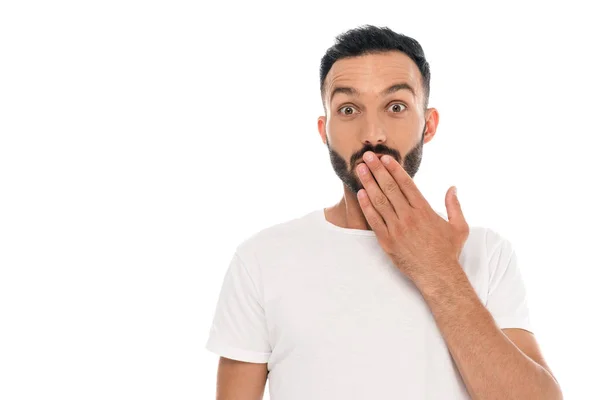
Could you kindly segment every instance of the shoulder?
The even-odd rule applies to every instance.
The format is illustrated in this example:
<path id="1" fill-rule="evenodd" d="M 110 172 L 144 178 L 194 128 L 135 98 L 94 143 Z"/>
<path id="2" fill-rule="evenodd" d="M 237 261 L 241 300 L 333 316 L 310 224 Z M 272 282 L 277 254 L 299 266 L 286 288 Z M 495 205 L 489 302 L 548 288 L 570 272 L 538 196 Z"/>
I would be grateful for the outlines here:
<path id="1" fill-rule="evenodd" d="M 292 218 L 270 226 L 261 229 L 253 233 L 241 241 L 236 248 L 236 253 L 246 264 L 251 265 L 267 264 L 271 261 L 279 259 L 281 257 L 288 257 L 298 250 L 306 246 L 308 241 L 312 240 L 314 236 L 314 212 L 310 212 L 295 218 Z"/>

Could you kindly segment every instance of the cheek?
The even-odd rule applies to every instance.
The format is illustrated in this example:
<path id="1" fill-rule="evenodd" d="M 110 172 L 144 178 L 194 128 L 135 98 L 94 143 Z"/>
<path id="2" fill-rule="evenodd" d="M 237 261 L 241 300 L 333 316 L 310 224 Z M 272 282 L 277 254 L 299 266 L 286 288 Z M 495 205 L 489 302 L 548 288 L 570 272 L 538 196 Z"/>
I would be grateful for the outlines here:
<path id="1" fill-rule="evenodd" d="M 408 134 L 414 130 L 418 125 L 416 121 L 408 115 L 403 117 L 394 117 L 396 118 L 391 117 L 385 119 L 385 126 L 389 132 L 396 132 L 404 135 Z"/>
<path id="2" fill-rule="evenodd" d="M 347 120 L 342 120 L 335 118 L 333 118 L 328 120 L 326 125 L 327 131 L 332 138 L 341 141 L 349 140 L 357 135 L 361 132 L 361 127 L 359 119 Z"/>

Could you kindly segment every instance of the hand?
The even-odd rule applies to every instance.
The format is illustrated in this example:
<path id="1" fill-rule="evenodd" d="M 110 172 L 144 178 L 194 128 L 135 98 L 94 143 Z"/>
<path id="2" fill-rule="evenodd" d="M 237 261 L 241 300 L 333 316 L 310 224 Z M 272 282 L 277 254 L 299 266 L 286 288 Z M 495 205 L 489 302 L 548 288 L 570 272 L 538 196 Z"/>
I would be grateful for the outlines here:
<path id="1" fill-rule="evenodd" d="M 460 267 L 458 259 L 469 234 L 469 227 L 464 217 L 453 186 L 447 193 L 445 201 L 449 222 L 433 210 L 411 178 L 399 163 L 390 156 L 381 157 L 390 161 L 386 166 L 371 151 L 364 154 L 368 168 L 361 163 L 358 167 L 359 177 L 365 189 L 358 191 L 358 201 L 367 221 L 376 235 L 382 248 L 390 257 L 396 266 L 413 281 L 421 280 L 428 276 L 437 275 L 445 270 Z M 367 159 L 369 154 L 373 156 L 371 161 Z M 361 167 L 365 167 L 365 173 L 361 173 Z"/>

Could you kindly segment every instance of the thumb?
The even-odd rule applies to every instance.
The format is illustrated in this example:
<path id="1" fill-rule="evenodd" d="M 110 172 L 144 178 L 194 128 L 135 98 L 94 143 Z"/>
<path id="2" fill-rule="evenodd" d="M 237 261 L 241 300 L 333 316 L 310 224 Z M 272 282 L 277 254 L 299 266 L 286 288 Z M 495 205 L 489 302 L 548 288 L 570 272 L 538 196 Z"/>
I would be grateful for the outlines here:
<path id="1" fill-rule="evenodd" d="M 445 203 L 447 211 L 449 222 L 453 225 L 458 228 L 463 228 L 466 226 L 468 226 L 461 208 L 461 206 L 456 193 L 456 187 L 452 186 L 448 191 L 445 198 Z"/>

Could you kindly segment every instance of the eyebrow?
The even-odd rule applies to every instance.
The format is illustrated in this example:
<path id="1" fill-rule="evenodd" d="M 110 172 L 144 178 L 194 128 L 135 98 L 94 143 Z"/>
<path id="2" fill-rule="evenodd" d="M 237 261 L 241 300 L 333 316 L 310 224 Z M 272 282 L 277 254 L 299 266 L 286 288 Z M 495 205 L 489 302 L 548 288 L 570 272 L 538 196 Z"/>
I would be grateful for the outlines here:
<path id="1" fill-rule="evenodd" d="M 403 82 L 401 83 L 395 84 L 386 89 L 380 93 L 380 96 L 384 96 L 402 90 L 406 90 L 410 91 L 412 95 L 416 98 L 416 93 L 412 86 L 407 83 Z M 340 86 L 334 88 L 331 95 L 330 100 L 331 101 L 336 93 L 341 93 L 346 94 L 350 96 L 359 96 L 359 92 L 357 89 L 350 87 L 344 87 Z"/>

